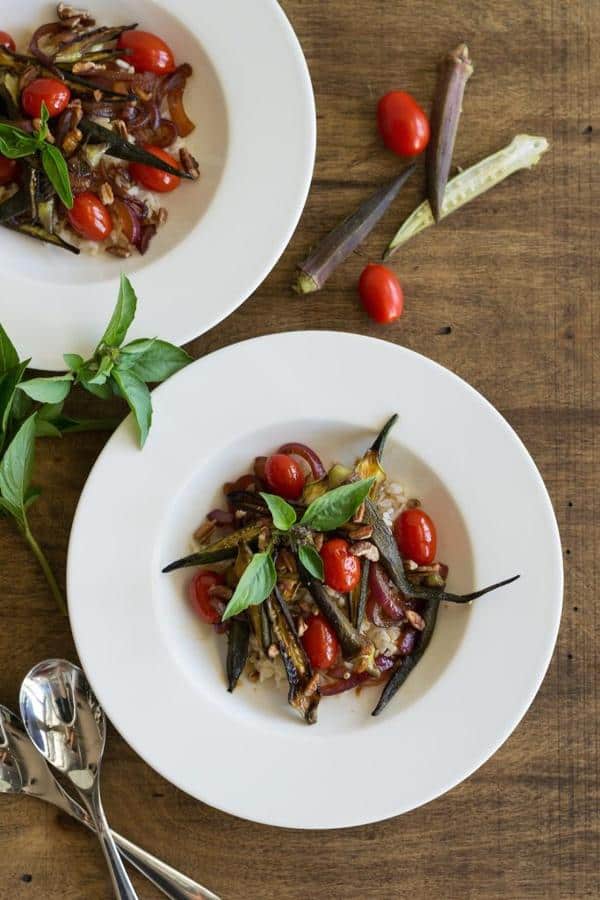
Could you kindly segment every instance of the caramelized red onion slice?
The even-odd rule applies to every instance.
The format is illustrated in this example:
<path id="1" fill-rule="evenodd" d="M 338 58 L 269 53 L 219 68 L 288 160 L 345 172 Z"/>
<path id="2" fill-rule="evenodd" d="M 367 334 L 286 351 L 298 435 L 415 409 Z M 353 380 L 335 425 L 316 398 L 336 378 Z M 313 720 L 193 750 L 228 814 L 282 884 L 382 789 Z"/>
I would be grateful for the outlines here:
<path id="1" fill-rule="evenodd" d="M 30 40 L 28 47 L 31 54 L 48 68 L 57 73 L 61 79 L 64 77 L 54 66 L 54 57 L 58 51 L 59 40 L 58 38 L 53 42 L 54 46 L 49 46 L 47 50 L 43 50 L 39 42 L 44 38 L 50 35 L 57 35 L 62 34 L 66 37 L 71 34 L 70 30 L 65 28 L 64 23 L 60 22 L 53 22 L 44 24 L 35 30 Z"/>
<path id="2" fill-rule="evenodd" d="M 131 132 L 140 144 L 145 145 L 149 144 L 155 146 L 163 148 L 169 147 L 177 138 L 177 130 L 173 122 L 167 119 L 161 118 L 157 128 L 153 128 L 148 126 L 131 128 Z"/>
<path id="3" fill-rule="evenodd" d="M 220 509 L 215 509 L 208 513 L 207 518 L 221 526 L 228 525 L 233 525 L 235 520 L 234 514 L 232 512 Z"/>
<path id="4" fill-rule="evenodd" d="M 195 128 L 195 123 L 190 119 L 185 110 L 183 102 L 183 87 L 178 89 L 172 90 L 167 93 L 167 99 L 170 117 L 174 124 L 179 136 L 184 137 L 188 136 Z"/>
<path id="5" fill-rule="evenodd" d="M 110 208 L 109 207 L 114 227 L 120 231 L 131 245 L 137 246 L 141 237 L 141 224 L 137 209 L 134 203 L 124 199 L 116 198 Z"/>
<path id="6" fill-rule="evenodd" d="M 382 679 L 376 679 L 372 677 L 364 671 L 363 673 L 352 673 L 349 678 L 345 679 L 343 677 L 329 683 L 320 685 L 320 692 L 322 696 L 331 696 L 339 694 L 355 688 L 360 685 L 367 686 L 382 685 Z M 375 661 L 377 666 L 383 675 L 393 667 L 395 660 L 391 657 L 384 655 L 379 655 Z"/>
<path id="7" fill-rule="evenodd" d="M 371 564 L 369 575 L 369 585 L 370 597 L 375 605 L 380 607 L 383 612 L 391 622 L 397 623 L 405 618 L 405 604 L 403 596 L 388 578 L 380 563 Z"/>
<path id="8" fill-rule="evenodd" d="M 315 481 L 319 481 L 327 475 L 326 470 L 319 456 L 308 446 L 302 443 L 290 442 L 281 446 L 278 451 L 279 453 L 297 456 L 304 460 L 309 466 L 313 477 Z"/>

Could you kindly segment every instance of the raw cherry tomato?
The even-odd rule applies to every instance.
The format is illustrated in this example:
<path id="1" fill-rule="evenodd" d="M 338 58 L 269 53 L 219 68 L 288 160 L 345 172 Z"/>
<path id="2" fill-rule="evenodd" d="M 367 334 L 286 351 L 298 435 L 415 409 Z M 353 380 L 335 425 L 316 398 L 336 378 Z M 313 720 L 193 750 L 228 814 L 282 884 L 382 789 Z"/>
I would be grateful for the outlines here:
<path id="1" fill-rule="evenodd" d="M 386 146 L 400 156 L 414 156 L 423 152 L 428 144 L 430 136 L 430 126 L 426 114 L 410 94 L 400 91 L 392 91 L 381 98 L 378 104 L 377 117 L 379 130 Z"/>
<path id="2" fill-rule="evenodd" d="M 4 31 L 0 31 L 0 46 L 4 47 L 14 52 L 16 48 L 15 42 L 10 34 Z"/>
<path id="3" fill-rule="evenodd" d="M 39 118 L 41 114 L 41 106 L 44 101 L 50 117 L 54 117 L 60 114 L 67 106 L 70 100 L 71 94 L 69 87 L 62 81 L 52 78 L 39 78 L 29 83 L 22 92 L 22 106 L 26 114 L 32 118 Z"/>
<path id="4" fill-rule="evenodd" d="M 158 192 L 169 192 L 175 190 L 179 185 L 182 178 L 151 166 L 140 163 L 131 163 L 129 167 L 129 171 L 134 180 L 150 190 Z M 143 149 L 165 162 L 178 169 L 178 164 L 177 160 L 163 149 L 152 145 L 145 145 Z"/>
<path id="5" fill-rule="evenodd" d="M 296 500 L 300 498 L 305 485 L 305 476 L 298 462 L 289 455 L 278 453 L 270 456 L 265 462 L 265 479 L 270 490 L 274 493 L 290 500 Z"/>
<path id="6" fill-rule="evenodd" d="M 73 206 L 68 212 L 68 218 L 71 225 L 78 234 L 91 241 L 101 241 L 109 236 L 113 228 L 111 216 L 109 212 L 96 195 L 91 192 L 85 192 L 75 196 Z"/>
<path id="7" fill-rule="evenodd" d="M 162 75 L 169 74 L 175 70 L 174 56 L 168 45 L 159 37 L 151 33 L 142 31 L 133 30 L 124 32 L 120 35 L 117 45 L 118 49 L 125 49 L 131 51 L 123 57 L 129 63 L 139 72 L 147 71 Z"/>
<path id="8" fill-rule="evenodd" d="M 403 511 L 394 522 L 394 535 L 399 549 L 403 557 L 414 561 L 419 565 L 429 565 L 435 561 L 437 543 L 436 528 L 431 518 L 421 508 L 414 508 Z"/>
<path id="9" fill-rule="evenodd" d="M 359 583 L 361 575 L 360 559 L 350 554 L 348 542 L 340 538 L 335 538 L 324 543 L 320 553 L 324 567 L 324 580 L 328 586 L 340 592 L 349 592 Z"/>
<path id="10" fill-rule="evenodd" d="M 221 621 L 221 615 L 219 611 L 213 603 L 210 593 L 210 589 L 218 585 L 222 585 L 225 583 L 224 578 L 221 574 L 210 571 L 200 571 L 194 577 L 190 583 L 189 588 L 189 599 L 193 610 L 203 621 L 212 624 L 216 624 Z"/>
<path id="11" fill-rule="evenodd" d="M 0 154 L 0 186 L 8 184 L 16 180 L 19 169 L 19 161 L 5 157 Z"/>
<path id="12" fill-rule="evenodd" d="M 315 615 L 308 620 L 306 632 L 302 635 L 301 640 L 313 668 L 324 670 L 329 669 L 338 659 L 340 651 L 340 646 L 336 635 L 328 621 L 322 615 Z"/>
<path id="13" fill-rule="evenodd" d="M 359 285 L 359 292 L 362 303 L 368 315 L 377 322 L 383 324 L 388 324 L 396 320 L 402 315 L 404 304 L 403 290 L 395 273 L 385 266 L 378 264 L 368 264 L 361 274 Z"/>

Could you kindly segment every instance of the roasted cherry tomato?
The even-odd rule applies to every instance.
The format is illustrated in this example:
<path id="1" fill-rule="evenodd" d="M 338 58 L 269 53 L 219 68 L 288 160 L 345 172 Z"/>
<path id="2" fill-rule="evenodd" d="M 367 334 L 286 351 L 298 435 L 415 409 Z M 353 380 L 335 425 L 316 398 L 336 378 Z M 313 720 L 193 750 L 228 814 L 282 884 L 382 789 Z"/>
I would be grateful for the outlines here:
<path id="1" fill-rule="evenodd" d="M 340 652 L 340 645 L 333 628 L 322 615 L 311 616 L 307 623 L 307 629 L 300 639 L 314 669 L 328 670 L 338 659 Z"/>
<path id="2" fill-rule="evenodd" d="M 360 582 L 361 572 L 360 560 L 349 552 L 349 544 L 341 538 L 334 538 L 324 543 L 320 553 L 324 567 L 324 580 L 328 586 L 339 592 L 349 592 Z"/>
<path id="3" fill-rule="evenodd" d="M 404 304 L 403 290 L 395 273 L 385 266 L 378 264 L 368 264 L 362 273 L 359 282 L 359 292 L 362 303 L 368 315 L 375 321 L 382 324 L 388 324 L 396 320 L 402 315 Z"/>
<path id="4" fill-rule="evenodd" d="M 85 192 L 75 196 L 73 206 L 68 212 L 68 218 L 71 225 L 78 234 L 91 241 L 102 241 L 110 235 L 113 226 L 109 211 L 95 194 L 91 192 Z"/>
<path id="5" fill-rule="evenodd" d="M 419 565 L 429 565 L 435 561 L 437 546 L 436 528 L 431 518 L 420 508 L 405 509 L 395 520 L 393 529 L 397 545 L 403 557 L 412 560 Z"/>
<path id="6" fill-rule="evenodd" d="M 4 31 L 0 31 L 0 46 L 4 47 L 14 52 L 16 48 L 15 42 L 10 34 Z"/>
<path id="7" fill-rule="evenodd" d="M 221 621 L 221 614 L 218 608 L 218 604 L 214 603 L 210 593 L 211 588 L 225 584 L 224 578 L 221 574 L 207 570 L 196 573 L 189 585 L 189 596 L 190 604 L 195 613 L 205 622 L 212 624 L 216 624 Z"/>
<path id="8" fill-rule="evenodd" d="M 42 102 L 46 105 L 50 117 L 54 117 L 60 114 L 67 106 L 70 100 L 71 94 L 69 87 L 62 81 L 52 78 L 39 78 L 29 83 L 23 90 L 21 100 L 23 109 L 27 115 L 33 118 L 40 118 Z"/>
<path id="9" fill-rule="evenodd" d="M 19 164 L 18 160 L 10 159 L 1 155 L 0 156 L 0 186 L 16 181 L 19 170 Z"/>
<path id="10" fill-rule="evenodd" d="M 277 453 L 270 456 L 266 461 L 264 471 L 268 487 L 273 493 L 290 500 L 298 500 L 303 492 L 305 481 L 305 476 L 298 462 L 290 456 L 286 454 Z"/>
<path id="11" fill-rule="evenodd" d="M 130 50 L 128 54 L 124 55 L 124 59 L 140 72 L 147 71 L 162 75 L 168 74 L 174 71 L 175 65 L 173 53 L 167 44 L 160 38 L 152 33 L 135 30 L 122 32 L 117 43 L 118 49 Z"/>
<path id="12" fill-rule="evenodd" d="M 129 171 L 133 179 L 146 188 L 158 192 L 169 192 L 175 190 L 179 185 L 182 178 L 151 166 L 140 163 L 131 163 L 129 167 Z M 163 149 L 152 145 L 146 145 L 143 150 L 145 150 L 158 158 L 176 168 L 178 168 L 178 161 Z"/>
<path id="13" fill-rule="evenodd" d="M 403 156 L 414 156 L 423 152 L 428 144 L 430 136 L 430 127 L 428 119 L 425 113 L 410 94 L 400 91 L 392 91 L 381 98 L 378 105 L 377 116 L 379 130 L 386 146 L 397 154 Z"/>

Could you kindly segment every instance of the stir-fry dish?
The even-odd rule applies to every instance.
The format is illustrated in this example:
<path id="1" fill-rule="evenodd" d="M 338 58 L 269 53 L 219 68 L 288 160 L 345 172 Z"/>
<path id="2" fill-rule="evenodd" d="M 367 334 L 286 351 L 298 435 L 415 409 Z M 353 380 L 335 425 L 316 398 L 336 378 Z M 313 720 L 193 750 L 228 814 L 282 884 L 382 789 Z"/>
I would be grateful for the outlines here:
<path id="1" fill-rule="evenodd" d="M 167 212 L 160 202 L 160 196 L 176 189 L 183 179 L 194 180 L 199 177 L 199 166 L 182 141 L 195 127 L 182 105 L 185 85 L 193 70 L 187 62 L 177 66 L 171 49 L 159 36 L 137 29 L 137 25 L 98 26 L 88 12 L 60 3 L 57 9 L 57 20 L 43 25 L 34 32 L 25 52 L 19 53 L 10 34 L 0 31 L 0 225 L 79 254 L 80 247 L 126 259 L 135 250 L 144 255 L 158 228 L 167 221 Z"/>
<path id="2" fill-rule="evenodd" d="M 165 567 L 165 573 L 186 566 L 201 566 L 189 585 L 189 601 L 201 620 L 228 636 L 227 673 L 228 691 L 233 691 L 244 669 L 251 681 L 288 679 L 288 702 L 310 724 L 315 722 L 320 698 L 371 685 L 382 689 L 372 715 L 381 713 L 426 651 L 432 637 L 441 601 L 467 603 L 515 580 L 517 576 L 463 596 L 446 591 L 448 567 L 436 559 L 437 545 L 436 526 L 417 499 L 407 499 L 401 486 L 387 479 L 381 458 L 388 434 L 398 416 L 391 417 L 366 453 L 350 467 L 337 463 L 327 471 L 316 451 L 301 443 L 287 443 L 271 456 L 256 458 L 253 471 L 224 486 L 227 508 L 212 510 L 194 535 L 199 544 L 196 552 Z"/>

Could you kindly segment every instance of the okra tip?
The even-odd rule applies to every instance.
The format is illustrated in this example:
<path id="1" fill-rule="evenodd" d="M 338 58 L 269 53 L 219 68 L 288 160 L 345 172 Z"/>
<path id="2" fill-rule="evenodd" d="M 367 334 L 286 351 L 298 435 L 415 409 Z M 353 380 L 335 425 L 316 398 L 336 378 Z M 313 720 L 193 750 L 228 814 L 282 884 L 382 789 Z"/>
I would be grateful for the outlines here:
<path id="1" fill-rule="evenodd" d="M 321 288 L 313 278 L 301 269 L 298 269 L 296 280 L 292 286 L 294 292 L 300 295 L 305 295 L 317 291 Z"/>

